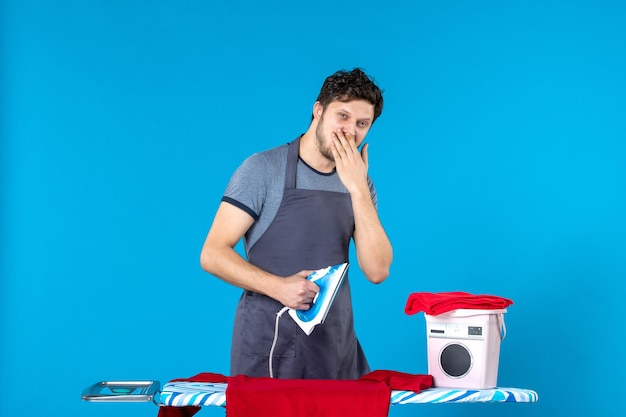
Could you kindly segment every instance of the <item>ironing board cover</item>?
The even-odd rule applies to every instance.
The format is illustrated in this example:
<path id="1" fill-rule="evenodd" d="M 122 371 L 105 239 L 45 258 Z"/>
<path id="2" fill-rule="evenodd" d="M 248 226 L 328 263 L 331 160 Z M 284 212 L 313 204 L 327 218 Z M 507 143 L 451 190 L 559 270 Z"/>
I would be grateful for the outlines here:
<path id="1" fill-rule="evenodd" d="M 420 392 L 391 390 L 390 405 L 418 403 L 438 403 L 489 402 L 536 402 L 539 398 L 534 390 L 515 388 L 499 388 L 478 390 L 472 389 L 430 388 Z M 159 405 L 180 407 L 185 406 L 226 406 L 226 383 L 186 382 L 169 382 L 164 385 L 162 391 L 155 400 Z"/>

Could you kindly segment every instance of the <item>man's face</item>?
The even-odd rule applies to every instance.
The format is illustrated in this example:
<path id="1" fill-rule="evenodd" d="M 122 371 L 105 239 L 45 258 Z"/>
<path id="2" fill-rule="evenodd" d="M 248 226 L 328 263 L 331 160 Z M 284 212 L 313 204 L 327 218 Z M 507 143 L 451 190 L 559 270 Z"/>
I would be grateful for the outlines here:
<path id="1" fill-rule="evenodd" d="M 357 146 L 360 146 L 372 125 L 374 116 L 374 105 L 364 100 L 355 100 L 347 102 L 336 101 L 329 103 L 325 109 L 319 102 L 316 102 L 314 108 L 314 114 L 318 122 L 316 129 L 316 140 L 318 148 L 321 154 L 329 160 L 334 160 L 330 146 L 333 132 L 341 131 L 354 137 Z"/>

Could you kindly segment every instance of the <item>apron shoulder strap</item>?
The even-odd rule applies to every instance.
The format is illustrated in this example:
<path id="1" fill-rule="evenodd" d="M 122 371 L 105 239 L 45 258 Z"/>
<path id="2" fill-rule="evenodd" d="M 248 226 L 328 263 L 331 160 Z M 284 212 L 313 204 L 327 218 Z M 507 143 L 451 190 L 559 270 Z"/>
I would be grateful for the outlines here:
<path id="1" fill-rule="evenodd" d="M 299 151 L 300 137 L 288 144 L 287 166 L 285 180 L 285 189 L 295 189 L 296 185 L 296 173 Z"/>

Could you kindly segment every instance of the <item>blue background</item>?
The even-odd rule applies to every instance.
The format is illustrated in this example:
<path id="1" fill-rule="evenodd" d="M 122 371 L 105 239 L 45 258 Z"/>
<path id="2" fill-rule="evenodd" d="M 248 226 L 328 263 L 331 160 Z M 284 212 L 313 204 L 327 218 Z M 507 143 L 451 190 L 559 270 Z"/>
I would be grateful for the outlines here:
<path id="1" fill-rule="evenodd" d="M 389 279 L 379 287 L 367 283 L 356 267 L 351 270 L 357 330 L 373 368 L 427 373 L 424 315 L 405 316 L 403 306 L 411 292 L 460 290 L 504 296 L 515 300 L 505 317 L 509 333 L 501 346 L 499 385 L 535 389 L 541 398 L 534 404 L 413 405 L 392 407 L 391 416 L 520 416 L 625 415 L 626 407 L 621 397 L 625 388 L 623 296 L 626 273 L 626 24 L 626 6 L 620 1 L 422 1 L 300 2 L 269 0 L 265 2 L 6 0 L 1 4 L 1 153 L 0 416 L 156 416 L 156 408 L 149 404 L 99 404 L 80 401 L 81 390 L 95 381 L 117 379 L 173 379 L 207 371 L 227 374 L 232 317 L 239 291 L 200 270 L 199 251 L 230 174 L 248 154 L 285 143 L 307 129 L 314 100 L 325 77 L 339 68 L 363 67 L 385 90 L 386 108 L 370 133 L 370 172 L 378 188 L 381 218 L 395 246 L 395 259 Z M 210 406 L 200 414 L 223 416 L 224 410 Z"/>

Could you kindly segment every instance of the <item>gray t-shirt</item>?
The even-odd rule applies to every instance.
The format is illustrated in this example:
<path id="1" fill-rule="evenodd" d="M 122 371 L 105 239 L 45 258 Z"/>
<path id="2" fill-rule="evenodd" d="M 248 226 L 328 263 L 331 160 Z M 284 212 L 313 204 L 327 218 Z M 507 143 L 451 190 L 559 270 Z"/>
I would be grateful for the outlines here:
<path id="1" fill-rule="evenodd" d="M 253 217 L 255 221 L 244 237 L 244 242 L 246 253 L 268 228 L 278 211 L 283 195 L 287 161 L 288 145 L 286 144 L 269 150 L 254 154 L 247 158 L 234 173 L 227 187 L 222 200 L 241 208 Z M 348 193 L 335 170 L 330 173 L 322 173 L 312 168 L 302 160 L 298 159 L 296 179 L 296 188 Z M 373 202 L 377 208 L 377 195 L 372 181 L 368 176 L 368 182 Z"/>

